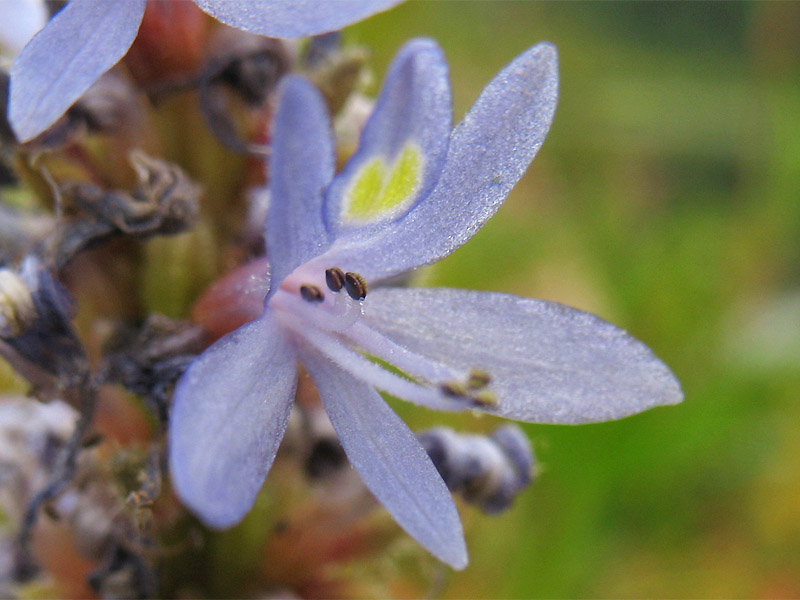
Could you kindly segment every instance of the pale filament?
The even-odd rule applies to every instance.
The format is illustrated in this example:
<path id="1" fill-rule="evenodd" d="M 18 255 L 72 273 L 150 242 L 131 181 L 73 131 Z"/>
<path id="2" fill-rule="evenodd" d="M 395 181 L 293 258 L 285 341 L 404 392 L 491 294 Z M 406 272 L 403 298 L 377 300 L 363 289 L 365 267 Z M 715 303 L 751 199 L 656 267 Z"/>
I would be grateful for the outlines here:
<path id="1" fill-rule="evenodd" d="M 307 343 L 354 377 L 394 396 L 428 408 L 451 411 L 463 410 L 471 407 L 463 402 L 442 396 L 438 389 L 422 385 L 393 373 L 347 347 L 327 332 L 308 325 L 295 315 L 286 315 L 285 324 Z"/>
<path id="2" fill-rule="evenodd" d="M 342 333 L 345 337 L 365 352 L 378 357 L 404 371 L 415 375 L 437 385 L 447 380 L 466 380 L 468 374 L 464 371 L 458 370 L 418 354 L 395 342 L 377 331 L 361 320 Z"/>

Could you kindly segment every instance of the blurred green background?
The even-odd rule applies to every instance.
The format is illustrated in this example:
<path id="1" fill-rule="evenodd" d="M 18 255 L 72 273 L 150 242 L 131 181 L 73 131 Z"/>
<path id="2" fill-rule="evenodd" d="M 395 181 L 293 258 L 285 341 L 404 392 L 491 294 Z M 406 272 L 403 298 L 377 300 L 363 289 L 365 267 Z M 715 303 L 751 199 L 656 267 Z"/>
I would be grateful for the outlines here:
<path id="1" fill-rule="evenodd" d="M 561 93 L 555 123 L 532 168 L 494 219 L 469 243 L 426 275 L 425 284 L 495 290 L 564 302 L 600 315 L 640 337 L 673 368 L 685 387 L 686 401 L 678 407 L 661 408 L 620 422 L 578 427 L 526 425 L 542 466 L 541 477 L 508 514 L 489 518 L 466 509 L 472 563 L 465 573 L 449 575 L 446 597 L 800 597 L 800 201 L 800 3 L 653 3 L 411 2 L 350 29 L 347 39 L 373 47 L 377 82 L 395 51 L 407 38 L 424 35 L 438 39 L 450 61 L 457 113 L 460 117 L 487 81 L 513 57 L 542 39 L 556 43 L 560 53 Z M 402 408 L 403 415 L 418 427 L 446 422 L 442 415 Z M 468 418 L 448 421 L 464 429 L 485 430 L 496 423 Z"/>

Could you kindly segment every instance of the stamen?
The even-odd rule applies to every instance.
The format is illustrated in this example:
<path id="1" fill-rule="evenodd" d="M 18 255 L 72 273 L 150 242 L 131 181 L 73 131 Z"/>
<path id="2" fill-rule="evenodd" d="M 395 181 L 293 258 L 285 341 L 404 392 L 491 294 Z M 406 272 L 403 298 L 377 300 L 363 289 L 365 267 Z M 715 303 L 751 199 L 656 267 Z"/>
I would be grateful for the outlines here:
<path id="1" fill-rule="evenodd" d="M 326 270 L 325 273 L 326 283 L 330 290 L 334 292 L 338 292 L 345 286 L 346 280 L 345 274 L 339 267 L 333 267 Z"/>
<path id="2" fill-rule="evenodd" d="M 422 406 L 438 410 L 459 411 L 470 408 L 469 404 L 445 398 L 437 390 L 402 377 L 387 370 L 344 345 L 338 340 L 322 330 L 308 327 L 305 323 L 299 322 L 293 315 L 285 323 L 311 346 L 357 378 L 374 386 L 392 395 Z"/>
<path id="3" fill-rule="evenodd" d="M 362 321 L 356 324 L 351 328 L 342 333 L 361 350 L 385 361 L 405 372 L 433 383 L 445 381 L 459 381 L 466 378 L 466 374 L 460 370 L 441 363 L 428 357 L 414 352 L 380 333 Z M 346 298 L 348 302 L 355 302 L 343 294 L 340 298 Z"/>
<path id="4" fill-rule="evenodd" d="M 479 390 L 485 388 L 491 381 L 491 377 L 489 373 L 481 369 L 474 368 L 469 371 L 467 386 L 471 390 Z"/>
<path id="5" fill-rule="evenodd" d="M 489 390 L 481 390 L 469 397 L 480 407 L 486 408 L 489 407 L 495 407 L 498 405 L 498 401 L 496 395 Z"/>
<path id="6" fill-rule="evenodd" d="M 467 386 L 460 382 L 456 381 L 449 381 L 441 383 L 440 387 L 441 391 L 448 397 L 457 398 L 465 398 L 468 394 Z"/>
<path id="7" fill-rule="evenodd" d="M 345 287 L 349 296 L 355 300 L 363 300 L 367 294 L 367 286 L 366 282 L 362 276 L 356 273 L 350 272 L 345 273 Z"/>
<path id="8" fill-rule="evenodd" d="M 488 374 L 476 369 L 470 371 L 469 378 L 466 383 L 456 380 L 445 381 L 440 385 L 440 389 L 444 395 L 453 398 L 468 402 L 480 408 L 492 408 L 498 406 L 498 401 L 495 393 L 486 388 L 490 378 Z"/>
<path id="9" fill-rule="evenodd" d="M 315 303 L 320 303 L 324 301 L 324 296 L 322 290 L 318 287 L 314 285 L 308 284 L 303 284 L 300 288 L 300 294 L 303 299 L 308 302 Z"/>

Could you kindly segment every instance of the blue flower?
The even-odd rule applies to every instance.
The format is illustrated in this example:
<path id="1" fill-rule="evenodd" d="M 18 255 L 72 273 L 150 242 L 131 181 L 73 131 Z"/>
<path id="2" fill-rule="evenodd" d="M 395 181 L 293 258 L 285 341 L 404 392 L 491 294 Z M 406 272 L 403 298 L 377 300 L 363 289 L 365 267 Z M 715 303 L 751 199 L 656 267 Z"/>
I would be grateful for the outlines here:
<path id="1" fill-rule="evenodd" d="M 545 43 L 529 49 L 504 68 L 482 93 L 461 123 L 451 133 L 451 101 L 446 64 L 439 48 L 429 40 L 414 40 L 404 47 L 393 62 L 374 111 L 364 128 L 359 149 L 339 175 L 334 174 L 334 144 L 322 97 L 305 79 L 292 76 L 284 81 L 274 124 L 270 170 L 271 202 L 265 232 L 272 272 L 263 315 L 216 342 L 193 363 L 176 388 L 170 428 L 170 468 L 179 497 L 209 525 L 222 528 L 238 522 L 250 508 L 272 463 L 287 424 L 301 362 L 315 384 L 344 449 L 366 485 L 406 531 L 438 558 L 458 569 L 466 566 L 467 558 L 459 517 L 447 488 L 412 432 L 385 403 L 376 389 L 435 410 L 475 409 L 521 421 L 575 424 L 621 418 L 657 405 L 679 402 L 683 396 L 675 376 L 642 343 L 599 318 L 559 304 L 501 294 L 448 289 L 372 288 L 378 281 L 441 259 L 468 240 L 496 211 L 538 151 L 551 124 L 557 99 L 557 61 L 555 47 Z M 366 356 L 378 358 L 407 374 L 407 378 L 387 369 Z"/>
<path id="2" fill-rule="evenodd" d="M 9 120 L 19 140 L 23 142 L 30 140 L 48 128 L 103 74 L 124 56 L 135 39 L 145 10 L 146 0 L 71 0 L 23 49 L 11 68 L 9 107 Z M 201 9 L 224 23 L 254 33 L 272 37 L 289 38 L 313 35 L 338 29 L 397 4 L 403 0 L 194 0 Z M 15 23 L 8 22 L 1 26 L 5 28 L 17 27 Z"/>

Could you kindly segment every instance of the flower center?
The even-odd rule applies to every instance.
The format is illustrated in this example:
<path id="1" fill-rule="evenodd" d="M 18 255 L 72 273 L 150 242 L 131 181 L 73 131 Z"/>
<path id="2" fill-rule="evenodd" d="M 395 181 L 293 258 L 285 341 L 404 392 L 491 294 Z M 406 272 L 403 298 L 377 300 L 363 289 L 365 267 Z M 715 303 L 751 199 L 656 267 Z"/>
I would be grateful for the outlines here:
<path id="1" fill-rule="evenodd" d="M 386 337 L 361 319 L 367 291 L 366 281 L 359 274 L 332 267 L 322 274 L 306 269 L 299 270 L 286 279 L 270 302 L 284 325 L 298 336 L 298 340 L 308 344 L 356 376 L 391 394 L 432 407 L 451 410 L 479 407 L 485 409 L 496 405 L 496 398 L 488 387 L 492 377 L 481 369 L 462 370 L 454 368 L 416 353 Z M 392 365 L 410 377 L 405 378 L 370 360 L 369 355 Z"/>
<path id="2" fill-rule="evenodd" d="M 367 285 L 363 278 L 355 273 L 346 273 L 335 266 L 325 271 L 324 276 L 309 269 L 301 269 L 287 277 L 271 301 L 272 305 L 284 319 L 290 317 L 287 323 L 294 330 L 293 320 L 300 319 L 308 326 L 328 332 L 343 333 L 352 327 L 362 316 L 362 302 L 367 294 Z"/>

